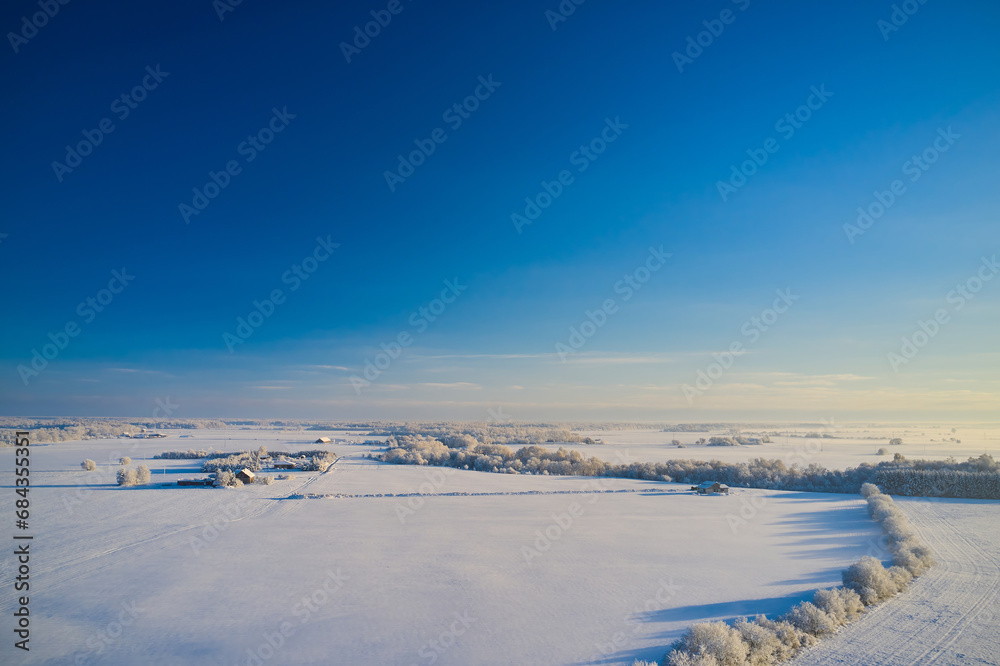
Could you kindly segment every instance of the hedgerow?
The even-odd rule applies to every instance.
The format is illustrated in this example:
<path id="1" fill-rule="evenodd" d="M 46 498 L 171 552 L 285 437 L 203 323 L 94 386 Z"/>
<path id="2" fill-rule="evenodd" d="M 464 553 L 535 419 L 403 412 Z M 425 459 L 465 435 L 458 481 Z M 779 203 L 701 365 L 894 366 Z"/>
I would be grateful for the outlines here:
<path id="1" fill-rule="evenodd" d="M 509 473 L 616 477 L 695 484 L 705 481 L 718 481 L 734 487 L 857 494 L 864 483 L 882 483 L 896 495 L 922 495 L 1000 499 L 1000 465 L 987 453 L 964 462 L 950 461 L 911 461 L 902 457 L 872 465 L 867 463 L 844 470 L 829 470 L 817 464 L 786 466 L 782 461 L 757 458 L 749 462 L 729 463 L 718 461 L 675 460 L 659 463 L 610 463 L 560 447 L 557 451 L 532 445 L 513 450 L 506 445 L 462 442 L 452 446 L 428 435 L 408 435 L 390 439 L 389 448 L 376 458 L 389 463 L 445 466 L 481 471 Z"/>
<path id="2" fill-rule="evenodd" d="M 722 622 L 696 624 L 676 643 L 665 657 L 667 666 L 766 666 L 788 660 L 804 647 L 811 645 L 859 617 L 866 608 L 891 598 L 907 588 L 911 580 L 926 571 L 934 562 L 929 550 L 920 543 L 901 510 L 873 484 L 864 484 L 860 492 L 867 500 L 870 515 L 882 528 L 893 556 L 893 565 L 887 570 L 878 559 L 869 556 L 863 557 L 842 573 L 843 587 L 818 590 L 811 601 L 801 602 L 775 621 L 760 615 L 751 620 L 740 618 L 732 626 Z"/>

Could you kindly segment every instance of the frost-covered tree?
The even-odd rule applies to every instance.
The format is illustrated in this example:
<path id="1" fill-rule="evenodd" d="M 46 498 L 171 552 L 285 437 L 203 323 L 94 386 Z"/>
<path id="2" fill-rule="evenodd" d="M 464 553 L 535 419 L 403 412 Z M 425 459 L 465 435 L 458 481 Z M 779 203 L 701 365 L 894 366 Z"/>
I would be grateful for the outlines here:
<path id="1" fill-rule="evenodd" d="M 117 472 L 117 482 L 119 486 L 135 486 L 138 482 L 138 475 L 135 469 L 120 468 Z"/>

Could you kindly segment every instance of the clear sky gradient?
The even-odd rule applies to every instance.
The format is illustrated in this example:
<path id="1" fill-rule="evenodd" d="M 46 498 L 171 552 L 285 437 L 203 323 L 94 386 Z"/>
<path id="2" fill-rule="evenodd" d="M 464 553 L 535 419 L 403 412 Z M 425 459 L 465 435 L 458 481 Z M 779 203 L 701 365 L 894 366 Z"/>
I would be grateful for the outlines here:
<path id="1" fill-rule="evenodd" d="M 752 1 L 585 3 L 533 2 L 259 2 L 69 3 L 47 18 L 37 3 L 18 0 L 0 10 L 3 155 L 0 257 L 4 270 L 0 411 L 12 415 L 228 416 L 338 418 L 614 420 L 993 420 L 997 416 L 1000 306 L 997 156 L 1000 152 L 1000 6 L 971 0 L 893 3 Z"/>

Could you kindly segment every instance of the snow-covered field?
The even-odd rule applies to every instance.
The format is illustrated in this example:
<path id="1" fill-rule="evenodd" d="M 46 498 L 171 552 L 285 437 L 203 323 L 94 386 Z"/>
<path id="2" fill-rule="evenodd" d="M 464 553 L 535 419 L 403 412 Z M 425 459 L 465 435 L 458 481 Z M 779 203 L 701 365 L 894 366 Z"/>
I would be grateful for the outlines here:
<path id="1" fill-rule="evenodd" d="M 578 431 L 581 435 L 602 439 L 605 445 L 562 444 L 570 448 L 576 448 L 586 455 L 613 461 L 616 450 L 626 451 L 631 460 L 646 462 L 658 462 L 675 459 L 720 460 L 726 462 L 744 462 L 758 457 L 783 460 L 788 465 L 797 464 L 803 467 L 814 462 L 829 469 L 844 469 L 865 463 L 874 464 L 891 458 L 896 452 L 913 459 L 943 460 L 951 456 L 961 461 L 986 453 L 1000 458 L 1000 431 L 995 424 L 944 427 L 935 425 L 900 427 L 837 424 L 828 426 L 802 427 L 769 426 L 760 430 L 746 429 L 747 433 L 776 431 L 789 434 L 771 435 L 771 444 L 732 447 L 699 445 L 695 443 L 698 439 L 729 433 L 725 431 L 701 432 L 662 432 L 646 430 Z M 831 435 L 827 438 L 807 438 L 802 435 L 813 432 Z M 904 444 L 889 446 L 891 438 L 900 438 Z M 676 439 L 686 447 L 681 449 L 669 443 Z M 886 456 L 876 455 L 881 447 L 889 450 Z"/>
<path id="2" fill-rule="evenodd" d="M 8 636 L 0 647 L 0 663 L 219 664 L 630 664 L 635 657 L 659 661 L 668 645 L 694 622 L 784 611 L 820 587 L 839 585 L 841 569 L 866 553 L 886 558 L 860 497 L 741 489 L 726 497 L 696 497 L 684 486 L 618 479 L 505 475 L 435 468 L 383 465 L 363 458 L 365 446 L 333 446 L 343 458 L 324 474 L 296 472 L 296 479 L 229 490 L 158 485 L 197 475 L 201 461 L 148 459 L 164 450 L 213 447 L 218 450 L 312 449 L 319 434 L 345 438 L 345 433 L 230 431 L 172 431 L 165 440 L 95 440 L 38 446 L 32 450 L 31 652 L 25 661 Z M 802 657 L 800 663 L 986 663 L 1000 648 L 973 608 L 996 600 L 999 503 L 906 501 L 902 504 L 942 563 L 906 594 Z M 699 457 L 700 446 L 655 458 L 645 453 L 660 446 L 623 434 L 599 433 L 610 445 L 581 447 L 584 452 L 611 460 L 619 447 L 636 460 Z M 113 484 L 113 461 L 123 454 L 154 469 L 152 486 L 123 489 Z M 0 449 L 5 512 L 13 513 L 12 449 Z M 9 548 L 0 558 L 3 588 L 10 591 L 15 564 Z M 0 612 L 10 619 L 15 599 L 4 593 Z M 78 465 L 86 457 L 99 462 L 99 471 L 83 472 Z M 881 661 L 865 657 L 877 642 L 887 658 Z M 923 631 L 925 655 L 908 638 Z M 711 447 L 712 455 L 734 449 Z"/>

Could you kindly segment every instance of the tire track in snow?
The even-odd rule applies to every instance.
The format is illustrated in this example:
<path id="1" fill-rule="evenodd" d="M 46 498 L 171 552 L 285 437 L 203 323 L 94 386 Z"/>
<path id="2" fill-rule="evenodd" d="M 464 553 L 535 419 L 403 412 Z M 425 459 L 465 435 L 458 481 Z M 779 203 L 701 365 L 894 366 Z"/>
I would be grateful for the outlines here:
<path id="1" fill-rule="evenodd" d="M 796 666 L 825 666 L 840 665 L 875 666 L 879 664 L 917 666 L 965 664 L 995 664 L 1000 645 L 994 629 L 976 621 L 986 612 L 992 612 L 1000 598 L 1000 557 L 959 531 L 964 527 L 952 524 L 949 514 L 962 510 L 975 511 L 978 507 L 944 502 L 908 501 L 900 503 L 922 541 L 932 548 L 938 563 L 900 596 L 868 611 L 863 617 L 834 636 L 802 654 L 792 662 Z M 977 627 L 979 634 L 969 636 L 967 629 Z"/>
<path id="2" fill-rule="evenodd" d="M 972 560 L 976 580 L 989 580 L 994 583 L 968 610 L 948 631 L 945 635 L 916 659 L 910 662 L 910 666 L 917 666 L 917 664 L 934 664 L 959 640 L 968 626 L 980 616 L 985 609 L 995 608 L 1000 590 L 1000 567 L 995 556 L 985 551 L 979 546 L 963 535 L 954 530 L 950 532 L 952 538 L 943 543 L 952 558 L 952 562 L 959 561 L 962 552 L 975 551 L 979 556 Z M 937 521 L 939 525 L 945 522 L 924 507 L 916 505 L 917 513 L 923 513 L 924 522 Z M 955 549 L 956 541 L 960 541 L 965 548 Z M 923 659 L 936 650 L 935 655 L 927 661 Z M 943 575 L 948 576 L 953 572 L 950 567 Z M 972 589 L 978 589 L 979 585 L 974 585 Z M 990 563 L 984 567 L 981 562 Z"/>
<path id="3" fill-rule="evenodd" d="M 99 551 L 89 553 L 84 557 L 80 557 L 78 552 L 70 550 L 65 557 L 58 561 L 35 567 L 35 574 L 46 578 L 46 584 L 55 589 L 62 582 L 70 578 L 80 576 L 80 566 L 89 566 L 99 570 L 106 565 L 98 564 L 99 559 L 177 535 L 205 529 L 206 522 L 188 525 L 167 531 L 160 531 L 159 526 L 152 526 L 146 530 L 146 534 L 137 534 L 136 540 Z M 226 524 L 236 523 L 249 519 L 280 514 L 297 509 L 298 503 L 280 501 L 309 486 L 326 473 L 334 469 L 334 462 L 326 472 L 315 474 L 283 497 L 273 498 L 253 498 L 261 503 L 259 507 L 251 511 L 244 512 L 233 518 L 226 517 Z"/>

